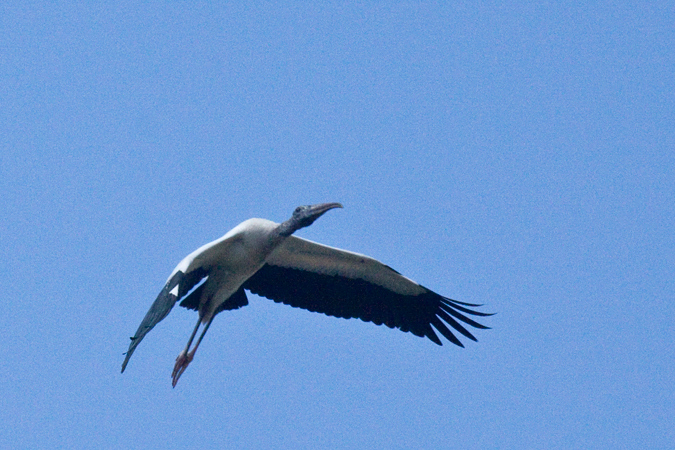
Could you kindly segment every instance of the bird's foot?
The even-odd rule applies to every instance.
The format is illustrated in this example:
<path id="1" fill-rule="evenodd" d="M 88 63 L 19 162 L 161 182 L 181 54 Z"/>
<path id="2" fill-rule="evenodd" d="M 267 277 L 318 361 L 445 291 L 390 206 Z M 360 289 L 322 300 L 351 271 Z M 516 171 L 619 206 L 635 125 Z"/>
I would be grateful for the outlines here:
<path id="1" fill-rule="evenodd" d="M 172 374 L 172 387 L 175 387 L 180 377 L 185 370 L 193 359 L 194 357 L 194 352 L 187 352 L 183 350 L 176 359 L 176 362 Z"/>

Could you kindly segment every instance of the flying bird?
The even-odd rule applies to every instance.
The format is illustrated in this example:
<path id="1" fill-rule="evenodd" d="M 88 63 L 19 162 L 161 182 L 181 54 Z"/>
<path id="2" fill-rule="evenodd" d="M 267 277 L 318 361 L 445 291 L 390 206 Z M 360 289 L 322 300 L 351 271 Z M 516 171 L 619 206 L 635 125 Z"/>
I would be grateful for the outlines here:
<path id="1" fill-rule="evenodd" d="M 329 210 L 343 207 L 338 202 L 296 207 L 290 219 L 280 224 L 268 220 L 255 218 L 244 221 L 220 238 L 199 248 L 183 259 L 174 270 L 133 336 L 122 366 L 123 373 L 136 348 L 147 333 L 169 313 L 178 300 L 181 306 L 198 311 L 198 320 L 183 351 L 177 357 L 172 374 L 173 388 L 193 359 L 196 351 L 216 315 L 222 311 L 238 309 L 248 304 L 245 290 L 280 303 L 340 318 L 356 318 L 428 338 L 438 345 L 442 343 L 433 328 L 453 344 L 464 346 L 449 327 L 469 339 L 477 341 L 464 325 L 482 329 L 488 329 L 468 316 L 491 316 L 470 308 L 482 305 L 461 302 L 444 297 L 420 285 L 377 260 L 364 255 L 331 247 L 293 236 L 294 232 L 311 224 Z M 193 348 L 192 343 L 203 324 L 202 331 Z"/>

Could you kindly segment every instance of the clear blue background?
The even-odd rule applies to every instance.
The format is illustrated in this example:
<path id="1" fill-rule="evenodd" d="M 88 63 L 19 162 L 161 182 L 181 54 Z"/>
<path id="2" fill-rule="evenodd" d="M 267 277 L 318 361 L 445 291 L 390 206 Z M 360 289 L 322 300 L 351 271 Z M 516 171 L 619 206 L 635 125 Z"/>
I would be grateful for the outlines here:
<path id="1" fill-rule="evenodd" d="M 675 7 L 673 2 L 488 2 L 437 2 L 233 3 L 222 5 L 187 2 L 85 4 L 6 2 L 0 7 L 0 255 L 3 280 L 0 440 L 1 448 L 251 448 L 667 449 L 675 443 L 675 232 Z M 299 236 L 374 256 L 422 284 L 457 300 L 486 304 L 488 329 L 462 349 L 355 320 L 340 320 L 283 306 L 250 294 L 250 306 L 217 317 L 193 363 L 173 390 L 170 371 L 196 320 L 194 312 L 178 308 L 146 337 L 123 376 L 118 372 L 130 338 L 173 268 L 185 255 L 251 216 L 284 221 L 297 205 L 340 200 L 346 208 L 329 212 Z"/>

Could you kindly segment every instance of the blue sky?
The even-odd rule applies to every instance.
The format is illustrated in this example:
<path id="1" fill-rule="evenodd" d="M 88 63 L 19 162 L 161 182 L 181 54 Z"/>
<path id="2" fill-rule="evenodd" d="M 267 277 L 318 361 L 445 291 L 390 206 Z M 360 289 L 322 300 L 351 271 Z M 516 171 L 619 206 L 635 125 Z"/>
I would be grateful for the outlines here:
<path id="1" fill-rule="evenodd" d="M 2 325 L 4 355 L 0 370 L 0 448 L 368 448 L 589 448 L 666 449 L 675 441 L 675 324 L 675 151 L 675 6 L 672 2 L 528 3 L 289 3 L 132 3 L 86 4 L 9 2 L 0 7 L 0 253 L 6 288 Z M 177 388 L 171 389 L 170 371 L 196 320 L 195 313 L 178 307 L 144 339 L 123 375 L 119 371 L 129 340 L 172 269 L 188 253 L 252 216 L 283 222 L 297 205 L 341 201 L 346 208 L 329 212 L 299 236 L 373 256 L 441 294 L 497 312 L 464 350 L 359 321 L 336 319 L 280 305 L 250 294 L 248 307 L 219 315 Z"/>

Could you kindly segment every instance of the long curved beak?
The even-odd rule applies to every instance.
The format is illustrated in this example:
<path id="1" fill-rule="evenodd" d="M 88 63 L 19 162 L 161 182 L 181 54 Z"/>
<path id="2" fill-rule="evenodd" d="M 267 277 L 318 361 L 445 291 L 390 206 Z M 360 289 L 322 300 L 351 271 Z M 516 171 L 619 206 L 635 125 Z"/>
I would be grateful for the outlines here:
<path id="1" fill-rule="evenodd" d="M 338 208 L 343 208 L 342 204 L 335 202 L 331 203 L 325 203 L 313 205 L 310 206 L 309 216 L 310 215 L 315 218 L 319 217 L 331 209 Z"/>

